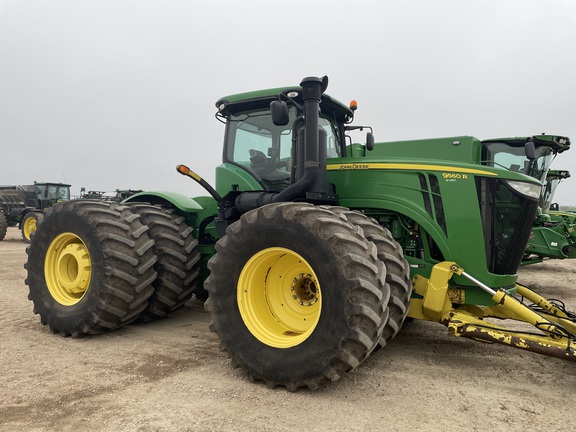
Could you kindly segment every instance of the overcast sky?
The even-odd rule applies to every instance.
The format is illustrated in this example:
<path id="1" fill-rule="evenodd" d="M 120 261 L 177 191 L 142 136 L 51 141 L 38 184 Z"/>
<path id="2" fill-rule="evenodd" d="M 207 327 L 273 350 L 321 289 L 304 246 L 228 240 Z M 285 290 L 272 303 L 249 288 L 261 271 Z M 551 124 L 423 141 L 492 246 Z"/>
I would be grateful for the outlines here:
<path id="1" fill-rule="evenodd" d="M 543 132 L 567 136 L 576 141 L 576 0 L 405 0 L 389 1 L 293 0 L 289 1 L 243 0 L 196 1 L 188 0 L 0 0 L 0 184 L 26 184 L 36 181 L 59 181 L 73 184 L 72 193 L 77 194 L 82 186 L 92 190 L 137 189 L 171 190 L 193 196 L 206 193 L 194 182 L 176 173 L 175 165 L 185 163 L 213 184 L 215 166 L 220 163 L 224 126 L 214 118 L 216 100 L 221 96 L 246 91 L 299 84 L 303 76 L 330 76 L 329 93 L 341 101 L 358 100 L 356 123 L 373 125 L 376 141 L 464 135 L 488 138 L 535 135 Z M 573 178 L 560 185 L 555 199 L 562 204 L 576 204 L 576 148 L 559 156 L 551 168 L 572 170 Z"/>

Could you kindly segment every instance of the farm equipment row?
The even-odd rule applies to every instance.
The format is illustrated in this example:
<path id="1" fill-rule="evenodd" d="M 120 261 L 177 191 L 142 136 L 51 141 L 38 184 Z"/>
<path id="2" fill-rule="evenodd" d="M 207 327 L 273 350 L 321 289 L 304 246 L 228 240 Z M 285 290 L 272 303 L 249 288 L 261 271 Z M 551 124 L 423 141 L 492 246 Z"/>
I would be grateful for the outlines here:
<path id="1" fill-rule="evenodd" d="M 113 192 L 91 190 L 87 191 L 86 188 L 82 187 L 80 193 L 80 198 L 85 199 L 96 199 L 108 201 L 113 201 L 120 202 L 124 200 L 137 193 L 142 192 L 142 190 L 138 189 L 129 189 L 123 190 L 117 189 Z"/>
<path id="2" fill-rule="evenodd" d="M 27 283 L 35 314 L 54 332 L 77 337 L 109 331 L 139 319 L 149 320 L 162 317 L 182 307 L 194 294 L 206 300 L 205 306 L 212 316 L 210 325 L 235 365 L 241 367 L 251 378 L 293 390 L 302 387 L 315 388 L 359 366 L 377 347 L 381 350 L 397 335 L 407 317 L 442 323 L 452 335 L 503 344 L 569 360 L 575 360 L 576 317 L 558 302 L 545 299 L 517 282 L 517 271 L 523 260 L 541 199 L 542 182 L 552 158 L 550 147 L 563 152 L 571 146 L 568 138 L 550 135 L 481 141 L 469 136 L 375 144 L 370 127 L 352 125 L 356 104 L 344 105 L 326 94 L 327 78 L 307 77 L 300 85 L 228 96 L 216 101 L 217 117 L 226 124 L 222 165 L 217 167 L 215 188 L 183 164 L 176 170 L 204 186 L 209 196 L 191 198 L 171 192 L 140 192 L 119 203 L 99 200 L 71 200 L 48 210 L 27 251 Z M 486 321 L 492 317 L 531 324 L 529 331 L 518 331 Z M 348 135 L 355 130 L 367 130 L 365 143 L 353 143 Z"/>
<path id="3" fill-rule="evenodd" d="M 70 190 L 71 185 L 60 183 L 42 183 L 36 182 L 32 185 L 20 185 L 0 186 L 0 241 L 5 238 L 9 226 L 17 226 L 21 231 L 23 240 L 29 243 L 32 235 L 43 220 L 45 210 L 57 203 L 71 199 Z M 82 187 L 80 198 L 87 199 L 94 199 L 119 202 L 137 193 L 143 190 L 130 189 L 124 190 L 117 189 L 113 192 L 87 191 Z"/>
<path id="4" fill-rule="evenodd" d="M 0 241 L 4 239 L 9 226 L 17 226 L 21 230 L 24 241 L 29 242 L 32 234 L 36 229 L 38 224 L 42 222 L 43 218 L 43 214 L 46 209 L 51 207 L 57 202 L 65 201 L 70 199 L 70 185 L 61 183 L 44 183 L 36 182 L 32 185 L 22 185 L 0 186 Z"/>
<path id="5" fill-rule="evenodd" d="M 576 258 L 576 213 L 561 211 L 554 206 L 552 202 L 557 185 L 563 180 L 571 176 L 567 170 L 549 170 L 544 185 L 539 208 L 532 232 L 526 250 L 522 264 L 524 265 L 541 262 L 545 259 L 557 259 Z"/>

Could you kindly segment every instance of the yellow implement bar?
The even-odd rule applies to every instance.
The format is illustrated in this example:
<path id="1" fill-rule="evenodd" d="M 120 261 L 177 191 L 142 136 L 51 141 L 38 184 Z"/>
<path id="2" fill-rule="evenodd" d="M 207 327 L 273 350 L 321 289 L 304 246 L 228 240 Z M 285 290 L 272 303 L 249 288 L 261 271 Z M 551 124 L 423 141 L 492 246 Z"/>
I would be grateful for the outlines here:
<path id="1" fill-rule="evenodd" d="M 541 308 L 545 311 L 544 315 L 548 320 L 559 324 L 571 333 L 576 335 L 576 323 L 566 313 L 551 302 L 547 300 L 528 288 L 520 284 L 516 284 L 516 290 L 518 294 L 524 297 L 535 305 Z"/>
<path id="2" fill-rule="evenodd" d="M 509 346 L 539 353 L 558 358 L 576 361 L 576 341 L 568 337 L 562 336 L 555 337 L 521 332 L 515 332 L 508 329 L 491 324 L 477 318 L 466 312 L 452 312 L 447 323 L 450 334 L 486 342 L 503 344 Z"/>
<path id="3" fill-rule="evenodd" d="M 450 334 L 482 341 L 502 344 L 536 352 L 555 357 L 576 361 L 576 323 L 574 319 L 551 302 L 543 298 L 523 285 L 517 285 L 517 293 L 543 310 L 542 314 L 537 312 L 502 289 L 494 290 L 468 274 L 454 262 L 442 262 L 434 266 L 429 279 L 416 275 L 413 279 L 413 292 L 423 298 L 412 298 L 409 313 L 410 317 L 440 322 L 448 327 Z M 449 281 L 454 274 L 463 276 L 491 295 L 496 306 L 482 307 L 471 305 L 453 306 L 448 295 Z M 492 324 L 482 319 L 487 317 L 507 318 L 529 324 L 539 332 L 517 331 Z"/>

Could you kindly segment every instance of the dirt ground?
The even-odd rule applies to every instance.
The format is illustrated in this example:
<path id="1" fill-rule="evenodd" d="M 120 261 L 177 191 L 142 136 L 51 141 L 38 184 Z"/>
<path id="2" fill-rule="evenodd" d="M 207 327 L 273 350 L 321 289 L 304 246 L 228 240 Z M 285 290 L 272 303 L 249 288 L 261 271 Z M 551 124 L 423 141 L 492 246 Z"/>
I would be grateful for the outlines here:
<path id="1" fill-rule="evenodd" d="M 219 350 L 217 337 L 208 330 L 209 317 L 199 302 L 193 301 L 169 318 L 147 324 L 134 324 L 108 334 L 80 339 L 65 338 L 50 333 L 33 313 L 25 281 L 26 246 L 16 228 L 9 228 L 7 238 L 0 242 L 0 431 L 275 431 L 436 431 L 447 428 L 457 431 L 572 431 L 576 429 L 576 415 L 571 402 L 576 392 L 576 368 L 573 363 L 501 346 L 491 345 L 449 336 L 441 324 L 415 321 L 383 350 L 373 355 L 358 368 L 338 381 L 315 391 L 303 390 L 293 393 L 249 381 L 240 370 L 231 368 L 227 355 Z M 571 311 L 576 309 L 576 261 L 550 261 L 521 269 L 521 282 L 534 288 L 544 296 L 563 299 Z"/>

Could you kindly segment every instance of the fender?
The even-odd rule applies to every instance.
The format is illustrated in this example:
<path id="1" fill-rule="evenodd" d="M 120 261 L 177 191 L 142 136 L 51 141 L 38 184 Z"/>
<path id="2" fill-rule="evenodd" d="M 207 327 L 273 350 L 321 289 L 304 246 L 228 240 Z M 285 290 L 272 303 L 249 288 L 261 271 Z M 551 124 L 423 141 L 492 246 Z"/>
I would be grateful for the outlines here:
<path id="1" fill-rule="evenodd" d="M 133 202 L 146 202 L 154 204 L 160 204 L 165 206 L 174 207 L 186 213 L 200 213 L 205 209 L 194 199 L 178 193 L 173 192 L 155 191 L 147 191 L 135 194 L 122 201 L 122 203 Z"/>

